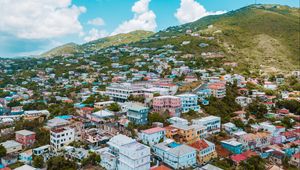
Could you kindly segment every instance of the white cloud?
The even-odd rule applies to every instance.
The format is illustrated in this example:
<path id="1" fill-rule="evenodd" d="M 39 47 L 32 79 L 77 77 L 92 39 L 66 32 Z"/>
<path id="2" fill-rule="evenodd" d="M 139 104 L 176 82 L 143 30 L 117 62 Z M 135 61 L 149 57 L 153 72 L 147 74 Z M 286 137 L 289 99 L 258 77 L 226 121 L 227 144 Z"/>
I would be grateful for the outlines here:
<path id="1" fill-rule="evenodd" d="M 157 26 L 156 21 L 156 17 L 155 13 L 151 10 L 149 10 L 149 4 L 151 0 L 140 0 L 136 2 L 135 3 L 132 7 L 132 12 L 134 12 L 134 17 L 131 19 L 127 21 L 125 21 L 116 28 L 111 35 L 115 35 L 121 33 L 126 33 L 137 30 L 142 30 L 153 31 L 155 30 Z"/>
<path id="2" fill-rule="evenodd" d="M 78 19 L 80 14 L 85 12 L 86 8 L 77 6 L 72 4 L 72 0 L 0 0 L 0 4 L 1 8 L 0 13 L 0 32 L 8 33 L 13 35 L 19 38 L 28 39 L 45 39 L 50 38 L 59 37 L 70 34 L 79 34 L 82 30 L 82 26 Z"/>
<path id="3" fill-rule="evenodd" d="M 102 38 L 108 36 L 109 34 L 107 31 L 103 30 L 97 30 L 99 29 L 92 28 L 88 33 L 88 35 L 84 37 L 84 41 L 87 42 L 99 39 L 100 38 Z"/>
<path id="4" fill-rule="evenodd" d="M 221 11 L 211 12 L 207 11 L 202 5 L 195 0 L 181 0 L 180 7 L 178 8 L 176 13 L 174 14 L 178 21 L 183 24 L 186 23 L 195 21 L 203 17 L 210 15 L 217 15 L 225 13 L 225 11 Z"/>
<path id="5" fill-rule="evenodd" d="M 95 18 L 93 19 L 88 21 L 88 24 L 96 26 L 101 26 L 105 25 L 105 22 L 102 18 L 98 17 L 99 18 Z"/>

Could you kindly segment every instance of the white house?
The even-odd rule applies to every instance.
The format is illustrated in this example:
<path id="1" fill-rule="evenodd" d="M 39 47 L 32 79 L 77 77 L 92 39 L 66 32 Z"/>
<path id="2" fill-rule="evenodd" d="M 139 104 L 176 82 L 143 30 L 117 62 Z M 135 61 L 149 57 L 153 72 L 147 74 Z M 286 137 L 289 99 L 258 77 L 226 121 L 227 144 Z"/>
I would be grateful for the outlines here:
<path id="1" fill-rule="evenodd" d="M 56 129 L 51 130 L 50 135 L 50 144 L 51 148 L 53 151 L 57 151 L 61 150 L 64 146 L 66 146 L 75 140 L 75 129 L 73 128 L 66 127 L 62 128 Z"/>
<path id="2" fill-rule="evenodd" d="M 194 124 L 200 125 L 205 127 L 207 131 L 208 134 L 211 134 L 220 132 L 221 124 L 221 118 L 216 116 L 209 116 L 207 117 L 206 117 L 198 119 L 193 119 L 192 122 Z"/>

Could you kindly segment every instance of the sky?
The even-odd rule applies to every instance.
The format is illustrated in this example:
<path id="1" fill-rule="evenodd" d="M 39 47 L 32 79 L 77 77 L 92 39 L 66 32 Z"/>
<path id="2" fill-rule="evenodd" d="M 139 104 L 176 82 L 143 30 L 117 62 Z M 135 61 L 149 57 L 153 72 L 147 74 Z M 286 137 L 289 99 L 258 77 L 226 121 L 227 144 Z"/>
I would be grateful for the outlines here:
<path id="1" fill-rule="evenodd" d="M 255 3 L 255 0 L 0 0 L 0 57 L 12 57 L 19 56 L 36 55 L 63 44 L 73 42 L 80 44 L 100 38 L 121 33 L 127 33 L 136 30 L 146 30 L 155 32 L 173 26 L 195 21 L 207 15 L 217 15 Z M 257 3 L 268 4 L 275 4 L 288 5 L 294 7 L 299 7 L 299 0 L 256 0 Z"/>

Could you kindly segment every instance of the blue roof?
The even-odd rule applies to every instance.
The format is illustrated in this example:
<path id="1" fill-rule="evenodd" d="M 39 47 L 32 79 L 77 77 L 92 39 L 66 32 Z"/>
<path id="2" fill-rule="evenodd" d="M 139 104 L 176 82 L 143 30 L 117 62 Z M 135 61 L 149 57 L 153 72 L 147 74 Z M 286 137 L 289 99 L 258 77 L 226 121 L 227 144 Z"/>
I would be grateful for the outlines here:
<path id="1" fill-rule="evenodd" d="M 168 146 L 171 148 L 175 148 L 181 145 L 181 144 L 174 142 L 170 143 Z"/>
<path id="2" fill-rule="evenodd" d="M 0 168 L 4 168 L 6 167 L 2 164 L 0 164 Z"/>
<path id="3" fill-rule="evenodd" d="M 56 118 L 59 118 L 67 120 L 67 119 L 71 119 L 73 117 L 70 115 L 59 115 L 61 116 L 56 116 Z"/>

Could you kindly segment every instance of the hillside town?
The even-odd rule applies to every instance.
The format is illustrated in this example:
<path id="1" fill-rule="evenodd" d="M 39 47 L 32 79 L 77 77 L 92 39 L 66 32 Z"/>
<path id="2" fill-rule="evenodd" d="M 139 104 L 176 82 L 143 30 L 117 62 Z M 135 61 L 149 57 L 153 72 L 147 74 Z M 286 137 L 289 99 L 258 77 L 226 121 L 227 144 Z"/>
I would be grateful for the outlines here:
<path id="1" fill-rule="evenodd" d="M 213 51 L 196 56 L 177 51 L 170 43 L 158 48 L 144 48 L 125 45 L 81 53 L 32 60 L 28 64 L 28 59 L 1 59 L 0 66 L 0 140 L 1 170 L 68 169 L 144 170 L 195 169 L 201 170 L 246 169 L 253 165 L 257 169 L 277 170 L 282 169 L 300 169 L 300 164 L 300 87 L 300 71 L 296 70 L 285 75 L 280 74 L 271 76 L 259 73 L 238 74 L 235 70 L 236 63 L 225 62 L 219 66 L 209 65 L 211 60 L 217 60 L 225 54 Z M 189 30 L 185 33 L 190 36 L 200 36 Z M 202 37 L 211 41 L 215 41 L 214 37 Z M 202 49 L 210 44 L 199 44 Z M 185 40 L 182 45 L 190 44 Z"/>

